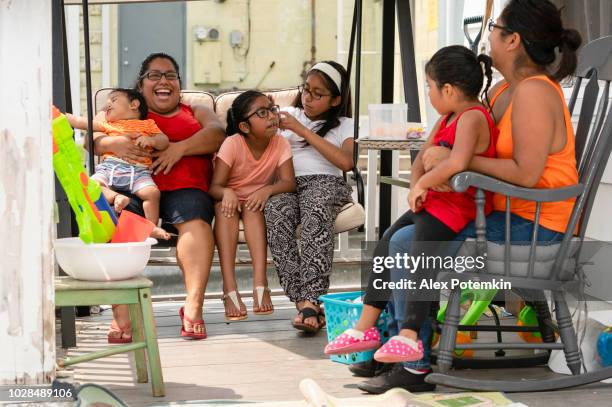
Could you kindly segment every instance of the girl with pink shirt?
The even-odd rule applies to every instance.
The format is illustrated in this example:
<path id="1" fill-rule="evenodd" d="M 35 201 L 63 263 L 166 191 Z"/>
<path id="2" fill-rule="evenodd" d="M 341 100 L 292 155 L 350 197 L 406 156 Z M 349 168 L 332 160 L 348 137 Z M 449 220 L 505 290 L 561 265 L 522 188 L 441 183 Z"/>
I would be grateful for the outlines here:
<path id="1" fill-rule="evenodd" d="M 239 231 L 239 220 L 243 220 L 245 236 L 252 260 L 254 293 L 253 314 L 272 314 L 273 308 L 267 281 L 266 270 L 267 245 L 265 222 L 263 212 L 266 203 L 271 196 L 282 193 L 296 191 L 296 185 L 290 143 L 278 134 L 279 118 L 279 108 L 266 96 L 260 92 L 250 90 L 243 93 L 236 98 L 228 112 L 226 134 L 234 134 L 226 138 L 215 158 L 215 167 L 209 193 L 216 200 L 214 233 L 219 255 L 223 279 L 225 318 L 232 321 L 247 319 L 246 307 L 239 297 L 235 275 L 235 260 Z"/>

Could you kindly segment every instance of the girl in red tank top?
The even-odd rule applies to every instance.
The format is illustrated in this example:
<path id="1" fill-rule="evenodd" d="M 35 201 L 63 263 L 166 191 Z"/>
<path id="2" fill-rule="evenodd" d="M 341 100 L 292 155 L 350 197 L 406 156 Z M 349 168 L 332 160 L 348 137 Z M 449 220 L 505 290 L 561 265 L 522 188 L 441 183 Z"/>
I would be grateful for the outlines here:
<path id="1" fill-rule="evenodd" d="M 420 153 L 412 166 L 411 187 L 408 200 L 411 209 L 405 216 L 409 217 L 415 229 L 408 256 L 414 260 L 444 256 L 443 242 L 452 241 L 460 230 L 475 217 L 474 190 L 469 190 L 463 193 L 454 192 L 445 185 L 454 174 L 466 170 L 470 161 L 475 154 L 494 158 L 497 132 L 492 118 L 479 100 L 484 78 L 482 63 L 488 80 L 485 93 L 491 82 L 491 59 L 483 55 L 477 56 L 464 46 L 450 46 L 439 50 L 425 66 L 430 100 L 433 106 L 442 116 L 433 128 L 423 150 L 435 145 L 452 148 L 450 157 L 425 174 Z M 403 271 L 402 279 L 410 280 L 410 300 L 406 304 L 405 318 L 399 335 L 393 337 L 381 347 L 380 337 L 375 324 L 391 295 L 388 283 L 391 279 L 390 270 L 381 266 L 388 258 L 379 259 L 375 257 L 361 317 L 356 326 L 346 331 L 327 345 L 325 354 L 342 354 L 379 348 L 374 357 L 377 361 L 385 363 L 416 361 L 423 357 L 423 347 L 421 341 L 417 341 L 417 333 L 429 315 L 435 292 L 422 288 L 421 283 L 425 280 L 435 281 L 436 266 L 429 268 L 415 265 L 415 262 L 400 262 L 403 269 L 394 261 L 394 272 Z M 487 197 L 487 211 L 491 210 L 491 198 Z"/>

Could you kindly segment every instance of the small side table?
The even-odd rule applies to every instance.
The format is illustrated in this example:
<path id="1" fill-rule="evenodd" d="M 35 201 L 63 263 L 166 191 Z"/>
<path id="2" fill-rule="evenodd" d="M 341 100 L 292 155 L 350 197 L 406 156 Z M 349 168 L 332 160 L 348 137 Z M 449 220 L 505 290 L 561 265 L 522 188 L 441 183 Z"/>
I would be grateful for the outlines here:
<path id="1" fill-rule="evenodd" d="M 368 171 L 366 180 L 367 184 L 366 201 L 366 241 L 379 240 L 375 233 L 376 199 L 376 186 L 380 181 L 379 204 L 379 236 L 390 226 L 390 212 L 392 207 L 398 203 L 391 201 L 391 185 L 409 188 L 409 181 L 392 177 L 392 174 L 399 172 L 399 151 L 408 149 L 411 153 L 411 161 L 415 159 L 418 152 L 426 142 L 427 138 L 395 140 L 387 140 L 363 138 L 357 140 L 359 147 L 368 150 L 367 167 Z M 379 157 L 378 151 L 380 151 L 380 178 L 377 177 L 377 172 Z M 392 161 L 393 165 L 389 165 Z"/>

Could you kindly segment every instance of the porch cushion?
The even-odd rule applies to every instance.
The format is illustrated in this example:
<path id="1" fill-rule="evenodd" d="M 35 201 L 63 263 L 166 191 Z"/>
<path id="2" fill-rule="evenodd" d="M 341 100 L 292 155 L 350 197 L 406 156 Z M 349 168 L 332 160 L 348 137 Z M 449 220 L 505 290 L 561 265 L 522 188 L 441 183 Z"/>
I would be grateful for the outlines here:
<path id="1" fill-rule="evenodd" d="M 227 113 L 233 102 L 243 91 L 236 91 L 234 92 L 227 92 L 220 95 L 215 99 L 215 111 L 225 128 L 227 125 Z M 298 93 L 298 88 L 290 88 L 265 92 L 263 93 L 271 97 L 275 104 L 279 105 L 281 107 L 291 106 Z"/>
<path id="2" fill-rule="evenodd" d="M 181 93 L 181 102 L 182 102 L 190 106 L 198 105 L 202 105 L 214 110 L 214 96 L 210 93 L 202 91 L 182 90 Z M 96 113 L 102 110 L 110 93 L 115 88 L 102 88 L 97 91 L 94 98 L 94 110 Z"/>
<path id="3" fill-rule="evenodd" d="M 551 274 L 561 243 L 549 245 L 538 245 L 536 249 L 533 278 L 539 279 L 550 280 L 555 279 Z M 510 276 L 527 278 L 529 263 L 530 245 L 511 245 L 511 253 Z M 504 275 L 504 244 L 487 241 L 487 274 L 500 275 Z M 561 273 L 561 279 L 565 280 L 573 277 L 576 261 L 575 256 L 580 244 L 579 239 L 573 238 L 569 246 L 570 258 L 563 273 Z M 475 239 L 467 239 L 457 254 L 457 256 L 477 256 Z"/>

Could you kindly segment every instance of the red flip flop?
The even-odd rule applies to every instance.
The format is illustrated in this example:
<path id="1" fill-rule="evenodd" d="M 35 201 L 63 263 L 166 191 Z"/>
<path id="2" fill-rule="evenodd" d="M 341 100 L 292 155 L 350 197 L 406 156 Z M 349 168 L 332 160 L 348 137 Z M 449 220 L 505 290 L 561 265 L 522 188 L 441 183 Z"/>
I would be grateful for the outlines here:
<path id="1" fill-rule="evenodd" d="M 113 320 L 109 329 L 107 336 L 107 342 L 110 344 L 123 344 L 132 343 L 131 328 L 126 329 L 122 329 L 115 325 Z M 111 336 L 111 333 L 120 333 L 119 337 Z M 124 339 L 124 334 L 130 336 Z"/>
<path id="2" fill-rule="evenodd" d="M 197 340 L 206 339 L 208 334 L 205 332 L 201 333 L 195 332 L 196 327 L 202 326 L 202 330 L 205 330 L 205 324 L 203 320 L 193 321 L 188 318 L 184 315 L 184 307 L 181 307 L 179 311 L 179 316 L 181 320 L 181 337 L 193 339 Z M 193 331 L 186 331 L 184 327 L 184 320 L 191 324 L 194 329 Z"/>

